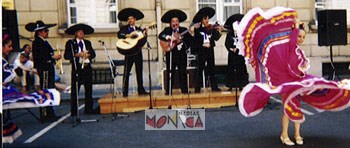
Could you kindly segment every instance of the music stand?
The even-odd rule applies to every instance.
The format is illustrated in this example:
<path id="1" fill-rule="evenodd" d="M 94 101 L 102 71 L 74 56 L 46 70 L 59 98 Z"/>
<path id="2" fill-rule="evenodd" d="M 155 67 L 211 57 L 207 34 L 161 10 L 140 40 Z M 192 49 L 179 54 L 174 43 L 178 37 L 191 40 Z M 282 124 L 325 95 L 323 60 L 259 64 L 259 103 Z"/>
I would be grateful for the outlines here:
<path id="1" fill-rule="evenodd" d="M 103 41 L 99 40 L 98 42 L 100 42 L 104 49 L 107 55 L 110 69 L 111 71 L 111 75 L 113 79 L 112 100 L 111 106 L 112 114 L 112 121 L 116 120 L 114 119 L 119 119 L 127 117 L 129 117 L 129 115 L 125 114 L 119 114 L 115 112 L 114 98 L 115 100 L 116 98 L 115 93 L 115 89 L 113 88 L 115 88 L 114 84 L 115 86 L 115 81 L 114 81 L 116 77 L 115 71 L 114 68 L 116 68 L 116 67 L 112 59 L 111 58 L 109 53 Z"/>
<path id="2" fill-rule="evenodd" d="M 78 72 L 76 59 L 74 55 L 73 42 L 73 40 L 71 40 L 71 45 L 70 43 L 72 55 L 74 68 L 75 68 L 75 85 L 76 101 L 77 115 L 75 121 L 73 116 L 73 124 L 74 122 L 73 127 L 74 127 L 80 124 L 81 123 L 94 122 L 98 122 L 98 120 L 97 119 L 93 119 L 85 120 L 80 119 L 79 108 L 79 92 L 78 87 L 79 89 L 78 83 L 79 79 L 78 78 Z"/>

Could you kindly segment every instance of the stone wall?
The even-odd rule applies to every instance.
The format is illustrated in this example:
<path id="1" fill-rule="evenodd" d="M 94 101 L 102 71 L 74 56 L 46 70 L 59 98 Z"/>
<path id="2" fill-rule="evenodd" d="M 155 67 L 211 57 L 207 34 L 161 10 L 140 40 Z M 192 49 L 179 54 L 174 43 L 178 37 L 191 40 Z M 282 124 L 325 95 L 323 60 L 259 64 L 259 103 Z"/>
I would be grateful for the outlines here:
<path id="1" fill-rule="evenodd" d="M 66 0 L 15 0 L 15 6 L 18 13 L 19 34 L 25 37 L 32 38 L 33 34 L 24 29 L 25 24 L 38 20 L 42 20 L 46 23 L 57 23 L 58 25 L 50 29 L 49 41 L 54 48 L 57 47 L 63 49 L 64 45 L 68 38 L 74 38 L 64 34 L 64 29 L 66 29 L 67 18 L 66 9 Z M 145 14 L 145 18 L 137 22 L 137 24 L 142 24 L 143 27 L 152 22 L 157 22 L 157 18 L 160 18 L 162 14 L 171 9 L 180 9 L 186 12 L 188 19 L 180 25 L 187 27 L 190 25 L 190 22 L 196 12 L 196 0 L 174 1 L 176 0 L 118 0 L 118 9 L 120 10 L 127 7 L 133 7 L 139 9 Z M 314 2 L 310 0 L 243 0 L 243 12 L 245 13 L 255 7 L 260 7 L 266 10 L 275 6 L 279 6 L 290 7 L 294 9 L 298 12 L 301 21 L 305 22 L 307 27 L 309 22 L 314 18 Z M 322 63 L 329 62 L 329 47 L 318 47 L 317 33 L 313 33 L 306 28 L 308 33 L 304 44 L 302 47 L 311 61 L 311 68 L 309 72 L 312 74 L 320 76 L 322 75 Z M 87 36 L 87 39 L 91 40 L 97 53 L 97 56 L 95 60 L 98 63 L 107 63 L 107 56 L 103 48 L 99 43 L 98 40 L 103 40 L 106 44 L 107 49 L 113 58 L 120 59 L 124 58 L 115 49 L 115 44 L 117 40 L 116 33 L 119 29 L 98 29 L 95 34 Z M 149 31 L 149 41 L 152 47 L 151 52 L 151 60 L 155 63 L 157 61 L 163 61 L 158 57 L 163 57 L 157 42 L 157 33 L 168 25 L 161 22 L 157 29 Z M 215 51 L 216 65 L 227 65 L 227 52 L 224 46 L 225 35 L 225 32 L 218 42 Z M 334 62 L 346 62 L 350 60 L 350 51 L 349 49 L 350 45 L 345 46 L 333 46 Z M 21 46 L 31 42 L 25 39 L 21 39 L 20 42 Z M 251 68 L 249 68 L 250 80 L 254 80 L 253 72 Z M 157 67 L 158 74 L 162 67 L 163 63 L 158 62 Z M 148 59 L 146 50 L 143 50 L 144 60 Z M 157 14 L 157 5 L 160 9 L 161 14 Z M 63 64 L 68 67 L 69 67 L 67 61 Z M 348 41 L 350 37 L 348 33 Z M 68 70 L 69 68 L 64 68 Z"/>

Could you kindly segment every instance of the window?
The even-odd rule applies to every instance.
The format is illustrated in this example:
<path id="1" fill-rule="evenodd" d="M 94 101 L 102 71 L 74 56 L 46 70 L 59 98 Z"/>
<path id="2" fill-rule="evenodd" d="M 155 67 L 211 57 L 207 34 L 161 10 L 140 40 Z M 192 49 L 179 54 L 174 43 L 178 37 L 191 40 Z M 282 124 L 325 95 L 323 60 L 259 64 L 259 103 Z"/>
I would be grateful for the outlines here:
<path id="1" fill-rule="evenodd" d="M 197 0 L 197 10 L 198 10 L 204 7 L 210 7 L 216 10 L 216 14 L 210 20 L 212 23 L 217 21 L 221 24 L 223 24 L 226 20 L 229 17 L 234 14 L 238 13 L 242 13 L 242 0 Z"/>
<path id="2" fill-rule="evenodd" d="M 78 23 L 85 23 L 90 25 L 95 28 L 116 28 L 118 23 L 117 16 L 117 0 L 67 0 L 68 20 L 68 26 L 71 26 Z"/>
<path id="3" fill-rule="evenodd" d="M 77 11 L 75 3 L 75 0 L 69 0 L 69 4 L 70 6 L 68 10 L 69 13 L 68 13 L 70 17 L 69 16 L 70 20 L 71 25 L 72 24 L 76 24 L 77 22 Z"/>
<path id="4" fill-rule="evenodd" d="M 315 15 L 316 25 L 317 23 L 317 11 L 328 9 L 346 9 L 347 13 L 347 20 L 350 20 L 350 1 L 346 0 L 315 0 Z M 350 21 L 347 21 L 347 24 L 350 25 Z"/>
<path id="5" fill-rule="evenodd" d="M 110 13 L 109 18 L 109 23 L 113 23 L 116 24 L 117 22 L 117 9 L 116 0 L 110 0 L 109 5 L 109 15 Z"/>

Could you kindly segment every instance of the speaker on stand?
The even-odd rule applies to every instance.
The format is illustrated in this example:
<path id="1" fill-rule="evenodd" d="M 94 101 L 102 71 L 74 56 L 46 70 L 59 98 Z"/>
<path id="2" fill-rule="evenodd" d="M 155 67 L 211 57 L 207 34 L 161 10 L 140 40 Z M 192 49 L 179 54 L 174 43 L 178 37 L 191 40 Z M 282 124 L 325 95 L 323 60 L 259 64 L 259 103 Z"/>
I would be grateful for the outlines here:
<path id="1" fill-rule="evenodd" d="M 13 51 L 18 52 L 20 52 L 19 35 L 18 29 L 17 14 L 16 10 L 7 10 L 3 8 L 2 11 L 2 28 L 3 34 L 8 34 L 13 43 Z"/>
<path id="2" fill-rule="evenodd" d="M 318 26 L 318 45 L 321 46 L 330 46 L 330 60 L 332 68 L 332 73 L 329 77 L 328 79 L 333 81 L 336 75 L 333 61 L 333 57 L 332 46 L 337 45 L 347 45 L 347 25 L 346 10 L 323 10 L 317 12 Z"/>

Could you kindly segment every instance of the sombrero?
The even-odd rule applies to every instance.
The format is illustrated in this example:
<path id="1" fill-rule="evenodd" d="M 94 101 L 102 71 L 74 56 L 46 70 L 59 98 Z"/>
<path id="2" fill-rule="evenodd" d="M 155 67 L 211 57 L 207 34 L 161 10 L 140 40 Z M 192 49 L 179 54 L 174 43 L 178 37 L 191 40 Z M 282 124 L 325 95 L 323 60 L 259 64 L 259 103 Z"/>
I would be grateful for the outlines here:
<path id="1" fill-rule="evenodd" d="M 202 18 L 206 16 L 208 16 L 210 18 L 214 16 L 215 14 L 215 10 L 213 8 L 209 7 L 206 7 L 202 8 L 198 11 L 194 17 L 192 22 L 195 23 L 201 22 Z"/>
<path id="2" fill-rule="evenodd" d="M 237 21 L 241 21 L 241 20 L 244 16 L 244 15 L 237 13 L 238 14 L 231 15 L 226 21 L 224 25 L 225 28 L 228 29 L 233 30 L 233 28 L 232 24 Z"/>
<path id="3" fill-rule="evenodd" d="M 175 9 L 167 11 L 162 17 L 161 20 L 163 23 L 170 23 L 172 18 L 177 17 L 179 20 L 179 22 L 182 22 L 186 20 L 187 18 L 187 17 L 186 13 L 182 11 L 177 9 Z"/>
<path id="4" fill-rule="evenodd" d="M 118 19 L 122 21 L 127 21 L 128 17 L 131 16 L 135 17 L 136 20 L 140 20 L 140 19 L 144 18 L 144 14 L 139 10 L 134 8 L 124 8 L 126 9 L 122 9 L 118 14 Z"/>
<path id="5" fill-rule="evenodd" d="M 79 24 L 77 24 L 72 26 L 65 30 L 65 33 L 71 35 L 75 35 L 75 33 L 79 30 L 83 30 L 84 34 L 91 34 L 95 31 L 94 30 L 91 26 L 81 23 Z"/>
<path id="6" fill-rule="evenodd" d="M 36 31 L 45 29 L 50 28 L 57 25 L 58 24 L 45 24 L 43 21 L 39 20 L 34 23 L 32 22 L 25 25 L 25 29 L 30 32 L 34 32 Z"/>

